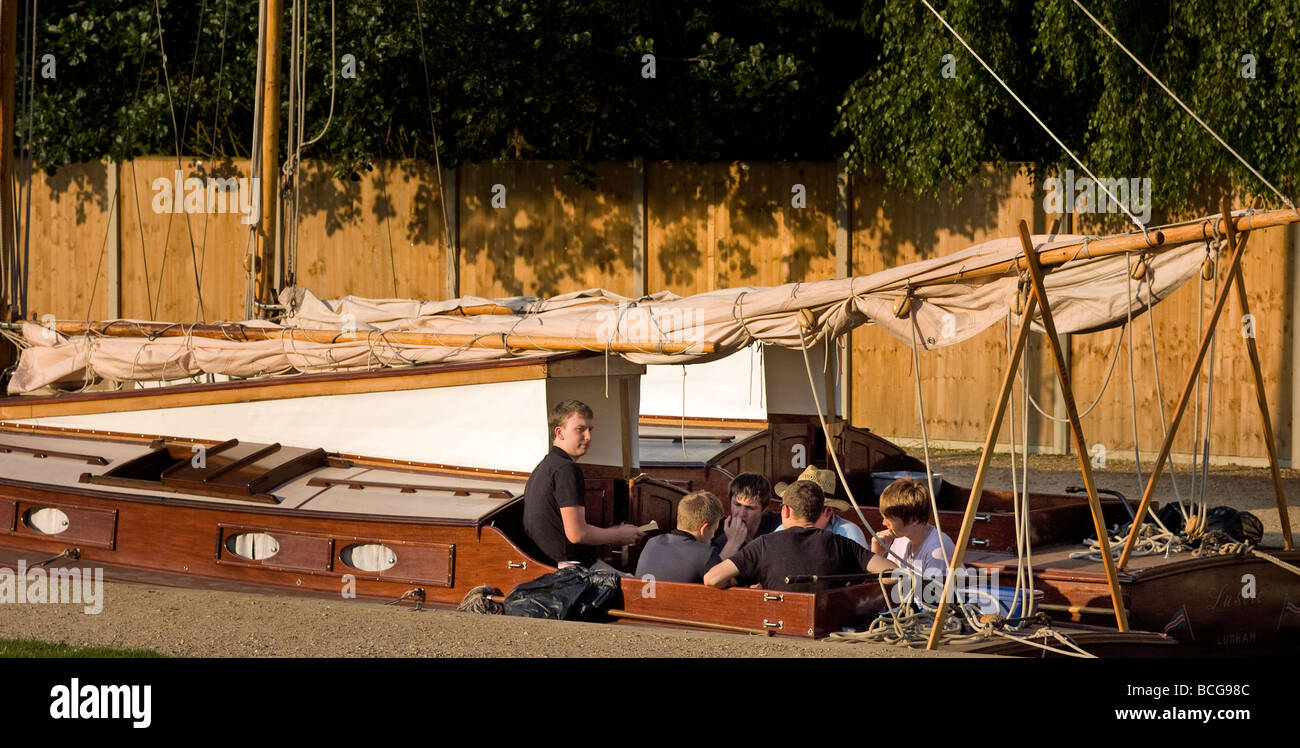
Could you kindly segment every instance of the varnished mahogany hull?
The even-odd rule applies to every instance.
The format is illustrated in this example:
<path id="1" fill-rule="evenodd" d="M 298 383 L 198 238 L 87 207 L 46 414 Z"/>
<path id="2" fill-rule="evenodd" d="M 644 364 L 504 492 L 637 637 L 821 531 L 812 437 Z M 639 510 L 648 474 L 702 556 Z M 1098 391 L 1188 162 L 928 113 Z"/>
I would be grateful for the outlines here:
<path id="1" fill-rule="evenodd" d="M 431 604 L 456 604 L 478 584 L 507 590 L 555 569 L 525 554 L 499 527 L 451 524 L 402 518 L 380 518 L 302 513 L 262 507 L 216 506 L 196 501 L 148 498 L 90 489 L 53 490 L 33 484 L 0 479 L 0 561 L 12 563 L 21 558 L 30 565 L 75 547 L 81 555 L 74 565 L 121 570 L 108 576 L 131 581 L 156 581 L 200 588 L 290 590 L 297 594 L 393 600 L 418 586 Z M 794 637 L 822 636 L 845 626 L 861 626 L 879 606 L 880 590 L 865 585 L 817 594 L 770 593 L 754 589 L 717 590 L 699 585 L 668 583 L 649 585 L 638 578 L 625 578 L 617 607 L 635 613 L 692 622 L 730 626 Z M 354 543 L 381 543 L 397 551 L 399 564 L 379 574 L 349 568 L 340 557 L 342 549 Z M 263 532 L 274 537 L 281 551 L 266 561 L 252 561 L 232 554 L 224 540 L 238 532 Z M 43 535 L 21 519 L 30 509 L 57 508 L 69 517 L 69 528 L 59 535 Z M 498 518 L 507 529 L 518 519 L 506 511 Z"/>
<path id="2" fill-rule="evenodd" d="M 1179 643 L 1178 656 L 1231 656 L 1300 655 L 1300 612 L 1292 612 L 1300 601 L 1300 576 L 1256 557 L 1219 556 L 1203 558 L 1173 558 L 1154 566 L 1145 566 L 1120 573 L 1121 592 L 1131 630 L 1163 632 Z M 1100 562 L 1076 567 L 1047 563 L 1036 567 L 1035 588 L 1045 593 L 1041 603 L 1090 611 L 1054 611 L 1053 616 L 1063 620 L 1115 627 L 1109 588 Z M 1268 552 L 1293 565 L 1300 563 L 1300 551 L 1272 551 Z M 1001 572 L 1003 583 L 1014 580 L 1014 559 L 1008 559 Z"/>

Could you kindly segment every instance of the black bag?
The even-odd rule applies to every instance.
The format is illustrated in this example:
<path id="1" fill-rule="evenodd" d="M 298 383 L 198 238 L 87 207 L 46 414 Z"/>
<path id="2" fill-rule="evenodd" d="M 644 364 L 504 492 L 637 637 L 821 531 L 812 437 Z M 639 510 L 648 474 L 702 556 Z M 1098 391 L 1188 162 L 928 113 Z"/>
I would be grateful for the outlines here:
<path id="1" fill-rule="evenodd" d="M 603 611 L 611 607 L 620 589 L 619 576 L 613 573 L 576 566 L 570 566 L 519 585 L 510 592 L 504 603 L 504 614 L 535 618 L 590 621 L 599 620 Z"/>

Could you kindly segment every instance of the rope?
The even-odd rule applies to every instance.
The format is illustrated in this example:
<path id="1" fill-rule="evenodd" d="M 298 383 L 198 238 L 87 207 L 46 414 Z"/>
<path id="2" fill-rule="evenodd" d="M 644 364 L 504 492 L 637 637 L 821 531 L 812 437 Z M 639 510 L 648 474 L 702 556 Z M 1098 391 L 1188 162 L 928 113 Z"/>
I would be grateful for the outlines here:
<path id="1" fill-rule="evenodd" d="M 457 607 L 457 611 L 484 614 L 504 614 L 504 606 L 491 598 L 502 596 L 502 590 L 485 585 L 475 587 L 468 592 Z"/>
<path id="2" fill-rule="evenodd" d="M 427 62 L 422 15 L 422 0 L 417 0 L 416 4 L 420 43 L 421 47 L 421 60 L 424 76 L 427 102 L 433 143 L 434 161 L 440 201 L 442 206 L 444 225 L 444 236 L 446 244 L 446 252 L 445 256 L 448 261 L 457 260 L 453 252 L 454 247 L 451 232 L 450 212 L 444 192 L 435 120 L 432 105 L 432 100 Z"/>
<path id="3" fill-rule="evenodd" d="M 337 77 L 336 76 L 336 55 L 335 36 L 336 32 L 335 11 L 335 0 L 331 0 L 331 19 L 330 23 L 331 31 L 331 90 L 329 112 L 327 116 L 327 121 L 318 135 L 313 138 L 302 143 L 302 147 L 309 146 L 320 140 L 328 130 L 330 126 L 334 109 Z"/>
<path id="4" fill-rule="evenodd" d="M 1107 388 L 1117 362 L 1119 352 L 1124 342 L 1125 334 L 1129 331 L 1126 324 L 1116 342 L 1116 346 L 1111 356 L 1111 362 L 1108 367 L 1106 375 L 1099 391 L 1087 408 L 1080 412 L 1079 416 L 1080 420 L 1090 414 L 1100 401 Z M 1047 413 L 1030 393 L 1029 402 L 1038 413 L 1047 420 L 1057 423 L 1069 423 L 1069 418 L 1059 418 Z M 1010 311 L 1008 311 L 1008 325 L 1010 317 Z M 1021 382 L 1023 388 L 1024 382 L 1022 377 Z M 1017 374 L 1018 378 L 1023 375 Z"/>
<path id="5" fill-rule="evenodd" d="M 1295 574 L 1300 575 L 1300 567 L 1291 564 L 1283 561 L 1272 555 L 1253 548 L 1252 552 L 1255 556 L 1274 564 Z"/>
<path id="6" fill-rule="evenodd" d="M 905 560 L 882 542 L 865 517 L 842 470 L 836 450 L 829 447 L 831 462 L 850 502 L 867 533 L 884 547 L 888 555 L 895 557 L 901 569 L 906 566 Z M 812 397 L 814 402 L 823 434 L 829 439 L 829 433 L 812 373 L 802 321 L 799 327 L 799 334 L 803 359 Z"/>
<path id="7" fill-rule="evenodd" d="M 1134 347 L 1132 329 L 1132 301 L 1134 297 L 1132 286 L 1133 279 L 1132 252 L 1125 252 L 1125 258 L 1127 267 L 1126 278 L 1127 291 L 1126 300 L 1126 320 L 1125 327 L 1128 332 L 1128 362 L 1130 382 L 1131 407 L 1130 414 L 1134 444 L 1135 467 L 1139 496 L 1144 491 L 1145 481 L 1143 480 L 1140 453 L 1140 438 L 1138 424 L 1136 400 L 1136 385 L 1134 369 Z M 1164 405 L 1160 403 L 1160 410 Z"/>
<path id="8" fill-rule="evenodd" d="M 1114 34 L 1093 15 L 1079 0 L 1073 0 L 1074 4 L 1078 7 L 1165 92 L 1222 146 L 1228 151 L 1256 177 L 1262 182 L 1289 207 L 1300 216 L 1300 212 L 1293 203 L 1266 179 L 1250 164 L 1230 146 L 1174 93 L 1144 64 L 1126 47 L 1116 38 Z"/>
<path id="9" fill-rule="evenodd" d="M 917 334 L 917 316 L 915 310 L 911 316 L 913 324 L 910 326 L 912 335 L 912 344 L 911 348 L 917 405 L 921 432 L 928 491 L 933 515 L 935 528 L 940 528 L 940 519 L 936 494 L 934 487 L 922 390 L 919 373 L 919 360 Z M 945 567 L 951 568 L 951 560 L 943 543 L 941 540 L 939 544 Z"/>
<path id="10" fill-rule="evenodd" d="M 980 64 L 1035 121 L 1093 181 L 1096 186 L 1103 190 L 1114 204 L 1118 205 L 1140 230 L 1147 236 L 1147 229 L 1125 205 L 1105 186 L 1038 116 L 989 66 L 927 0 L 921 2 L 927 7 Z"/>
<path id="11" fill-rule="evenodd" d="M 182 144 L 183 130 L 178 128 L 169 75 L 167 68 L 161 13 L 158 0 L 154 0 L 155 14 L 158 31 L 158 38 L 165 86 L 172 122 L 176 155 L 177 169 L 182 171 Z M 190 215 L 187 211 L 182 210 L 185 217 L 195 279 L 196 293 L 198 300 L 200 322 L 205 319 L 202 301 L 202 294 L 198 271 L 197 249 L 195 245 Z M 175 212 L 168 212 L 167 228 L 163 238 L 164 243 L 163 262 L 159 272 L 157 295 L 160 304 L 167 257 L 166 242 Z M 151 317 L 156 318 L 158 310 L 154 307 L 151 311 Z M 189 108 L 187 105 L 185 127 L 188 127 Z M 205 12 L 207 0 L 203 1 L 201 14 Z M 175 195 L 172 200 L 183 199 L 183 195 Z M 196 42 L 195 61 L 197 58 L 198 46 Z"/>

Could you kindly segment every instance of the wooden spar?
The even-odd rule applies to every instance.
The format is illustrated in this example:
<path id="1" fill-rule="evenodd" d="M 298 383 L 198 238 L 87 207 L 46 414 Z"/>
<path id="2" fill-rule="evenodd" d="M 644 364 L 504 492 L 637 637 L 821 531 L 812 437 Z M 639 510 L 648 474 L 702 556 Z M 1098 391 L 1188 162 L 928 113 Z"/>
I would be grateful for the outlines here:
<path id="1" fill-rule="evenodd" d="M 1017 368 L 1024 351 L 1031 326 L 1031 318 L 1037 301 L 1036 296 L 1031 294 L 1026 304 L 1017 336 L 995 405 L 995 410 L 989 425 L 961 527 L 955 546 L 949 571 L 945 579 L 943 592 L 927 644 L 927 649 L 937 649 L 947 614 L 949 596 L 952 592 L 954 570 L 961 567 L 965 549 L 969 542 L 988 470 L 991 463 L 998 436 L 1016 377 Z"/>
<path id="2" fill-rule="evenodd" d="M 1284 549 L 1294 550 L 1293 539 L 1286 505 L 1285 492 L 1280 473 L 1280 469 L 1265 389 L 1264 382 L 1254 330 L 1248 335 L 1244 335 L 1253 373 L 1258 405 L 1262 421 L 1263 435 L 1268 456 L 1270 469 L 1275 491 L 1284 540 Z M 1243 316 L 1250 315 L 1249 302 L 1244 283 L 1244 276 L 1239 266 L 1233 272 L 1238 299 Z M 1230 223 L 1225 223 L 1229 246 L 1236 242 L 1236 230 Z"/>
<path id="3" fill-rule="evenodd" d="M 15 118 L 14 114 L 15 96 L 15 67 L 17 56 L 17 1 L 5 0 L 0 3 L 0 316 L 6 321 L 12 319 L 13 311 L 11 305 L 15 300 L 9 298 L 11 275 L 17 272 L 17 268 L 11 265 L 15 244 L 13 192 L 13 154 Z"/>
<path id="4" fill-rule="evenodd" d="M 338 331 L 296 328 L 267 328 L 234 323 L 185 325 L 170 323 L 113 321 L 88 323 L 73 321 L 54 322 L 54 330 L 67 335 L 88 334 L 107 337 L 197 337 L 238 342 L 284 339 L 326 344 L 348 342 L 372 342 L 379 345 L 414 345 L 495 349 L 499 350 L 586 351 L 623 353 L 710 354 L 716 349 L 712 342 L 688 342 L 617 340 L 609 341 L 591 338 L 500 333 L 496 332 L 474 334 L 398 331 L 382 332 L 377 331 L 343 334 Z"/>
<path id="5" fill-rule="evenodd" d="M 1229 287 L 1239 269 L 1249 233 L 1243 233 L 1239 239 L 1235 231 L 1227 235 L 1231 257 L 1226 275 L 1220 286 L 1209 323 L 1201 340 L 1197 354 L 1189 370 L 1186 382 L 1164 440 L 1149 477 L 1118 563 L 1118 569 L 1123 570 L 1130 557 L 1137 538 L 1139 529 L 1145 517 L 1164 466 L 1168 458 L 1182 419 L 1193 393 L 1203 363 L 1229 295 Z M 1221 202 L 1222 213 L 1226 217 L 1230 215 L 1230 204 L 1226 195 Z"/>
<path id="6" fill-rule="evenodd" d="M 1098 496 L 1085 440 L 1068 370 L 1056 330 L 1044 284 L 1044 273 L 1033 248 L 1028 226 L 1022 219 L 1019 226 L 1021 242 L 1025 252 L 1034 295 L 1038 299 L 1042 321 L 1054 362 L 1062 398 L 1067 414 L 1092 515 L 1119 632 L 1126 632 L 1129 628 L 1114 560 L 1111 556 L 1106 524 Z"/>
<path id="7" fill-rule="evenodd" d="M 281 71 L 280 52 L 282 32 L 283 0 L 265 0 L 264 28 L 259 31 L 264 37 L 264 61 L 261 97 L 261 144 L 259 160 L 260 174 L 254 176 L 260 179 L 259 207 L 260 215 L 256 249 L 254 253 L 255 301 L 264 305 L 272 302 L 273 266 L 277 236 L 277 210 L 279 203 L 280 164 L 279 149 L 281 101 L 280 94 Z"/>
<path id="8" fill-rule="evenodd" d="M 1211 237 L 1213 219 L 1206 218 L 1192 223 L 1150 232 L 1150 237 L 1137 233 L 1087 241 L 1087 257 L 1096 258 L 1149 249 L 1158 253 L 1163 246 L 1174 246 Z M 911 283 L 912 289 L 968 281 L 973 279 L 1017 275 L 1028 268 L 1023 257 L 1018 259 L 958 272 L 933 279 Z M 1236 230 L 1244 232 L 1283 225 L 1300 221 L 1300 214 L 1290 209 L 1238 216 L 1233 222 Z M 1042 252 L 1037 257 L 1044 268 L 1054 267 L 1085 256 L 1083 252 L 1084 243 L 1080 242 Z"/>

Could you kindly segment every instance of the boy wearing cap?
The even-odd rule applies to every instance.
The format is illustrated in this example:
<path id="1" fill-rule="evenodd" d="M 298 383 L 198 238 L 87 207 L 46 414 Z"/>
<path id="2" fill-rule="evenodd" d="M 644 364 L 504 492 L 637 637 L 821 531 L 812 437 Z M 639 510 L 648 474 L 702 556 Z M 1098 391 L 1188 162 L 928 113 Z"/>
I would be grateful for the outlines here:
<path id="1" fill-rule="evenodd" d="M 822 488 L 825 498 L 823 511 L 815 526 L 854 541 L 864 548 L 868 547 L 865 534 L 857 525 L 838 516 L 836 510 L 848 510 L 852 507 L 848 502 L 832 498 L 836 490 L 836 480 L 834 471 L 819 469 L 810 465 L 800 475 L 797 480 L 807 480 L 816 483 Z M 778 483 L 774 490 L 782 499 L 789 487 L 783 483 Z M 783 530 L 784 526 L 777 529 Z"/>
<path id="2" fill-rule="evenodd" d="M 814 525 L 823 513 L 824 493 L 818 485 L 810 481 L 798 481 L 786 492 L 780 517 L 787 530 L 762 536 L 746 546 L 732 558 L 717 565 L 705 573 L 704 584 L 722 588 L 734 583 L 747 584 L 757 582 L 762 588 L 795 592 L 813 592 L 844 584 L 824 579 L 814 582 L 786 582 L 787 577 L 802 575 L 826 576 L 864 573 L 872 557 L 867 549 L 845 538 L 820 529 Z"/>
<path id="3" fill-rule="evenodd" d="M 640 556 L 635 575 L 643 578 L 648 575 L 658 581 L 700 583 L 710 566 L 711 549 L 710 543 L 724 515 L 720 500 L 709 491 L 697 491 L 682 497 L 677 509 L 677 528 L 670 533 L 652 538 L 646 545 Z"/>

